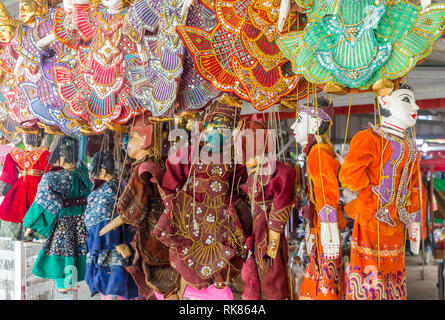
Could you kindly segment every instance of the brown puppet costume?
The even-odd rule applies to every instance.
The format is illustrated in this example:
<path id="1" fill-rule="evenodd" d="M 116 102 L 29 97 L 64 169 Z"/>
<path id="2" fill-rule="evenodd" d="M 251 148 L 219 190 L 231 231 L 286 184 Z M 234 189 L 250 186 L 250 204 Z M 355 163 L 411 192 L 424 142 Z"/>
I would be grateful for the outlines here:
<path id="1" fill-rule="evenodd" d="M 294 186 L 296 174 L 295 170 L 271 157 L 268 151 L 275 152 L 270 147 L 274 142 L 275 137 L 265 132 L 266 127 L 263 121 L 255 115 L 252 119 L 247 121 L 240 126 L 245 129 L 241 135 L 246 137 L 246 144 L 240 143 L 237 136 L 236 146 L 243 146 L 249 176 L 246 184 L 241 187 L 250 196 L 253 219 L 253 231 L 247 242 L 250 251 L 254 253 L 243 266 L 243 278 L 246 283 L 243 295 L 245 300 L 261 299 L 263 294 L 267 300 L 281 300 L 289 298 L 288 281 L 287 277 L 288 251 L 286 238 L 284 232 L 293 206 Z M 254 155 L 249 152 L 250 145 L 254 145 Z M 259 279 L 260 286 L 254 284 Z"/>
<path id="2" fill-rule="evenodd" d="M 214 285 L 217 289 L 229 286 L 234 277 L 239 274 L 246 256 L 245 241 L 245 233 L 237 212 L 244 203 L 238 196 L 238 186 L 246 181 L 247 175 L 244 165 L 233 165 L 232 154 L 231 137 L 239 112 L 241 103 L 236 99 L 226 94 L 214 105 L 204 117 L 201 135 L 206 137 L 206 145 L 199 148 L 199 142 L 194 141 L 191 146 L 179 148 L 175 153 L 170 155 L 166 162 L 166 171 L 162 183 L 163 195 L 166 211 L 159 220 L 153 233 L 165 244 L 169 247 L 171 265 L 181 274 L 183 282 L 199 289 Z"/>
<path id="3" fill-rule="evenodd" d="M 137 117 L 131 131 L 127 148 L 128 156 L 136 160 L 133 166 L 129 182 L 119 200 L 117 207 L 119 217 L 114 220 L 102 231 L 104 235 L 110 228 L 114 228 L 123 223 L 129 224 L 138 228 L 131 246 L 136 250 L 133 264 L 126 269 L 133 277 L 139 289 L 139 294 L 148 298 L 152 297 L 154 292 L 163 295 L 165 299 L 177 299 L 176 291 L 179 287 L 179 274 L 170 266 L 168 249 L 152 235 L 152 231 L 164 209 L 157 186 L 161 181 L 164 173 L 159 165 L 155 154 L 154 137 L 154 125 L 150 122 L 149 117 L 141 115 Z"/>
<path id="4" fill-rule="evenodd" d="M 301 145 L 306 156 L 307 170 L 310 178 L 309 185 L 309 205 L 303 209 L 303 216 L 309 221 L 310 233 L 307 238 L 313 238 L 315 243 L 310 249 L 312 243 L 308 242 L 308 251 L 310 251 L 310 258 L 300 290 L 299 299 L 314 300 L 342 300 L 341 271 L 341 256 L 340 229 L 345 228 L 347 222 L 339 206 L 339 187 L 337 176 L 340 165 L 327 134 L 330 123 L 334 120 L 333 104 L 321 97 L 316 100 L 316 105 L 310 104 L 299 107 L 296 122 L 291 126 L 296 142 Z"/>

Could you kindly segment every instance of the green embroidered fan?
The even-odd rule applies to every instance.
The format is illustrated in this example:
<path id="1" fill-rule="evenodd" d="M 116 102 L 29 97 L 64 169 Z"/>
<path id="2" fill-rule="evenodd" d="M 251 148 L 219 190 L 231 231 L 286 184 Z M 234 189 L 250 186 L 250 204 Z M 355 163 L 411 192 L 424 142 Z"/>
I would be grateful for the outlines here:
<path id="1" fill-rule="evenodd" d="M 279 37 L 276 42 L 286 58 L 291 61 L 293 71 L 297 74 L 302 74 L 310 82 L 320 85 L 332 84 L 352 89 L 367 90 L 377 82 L 403 78 L 417 64 L 425 59 L 431 52 L 434 41 L 441 35 L 445 27 L 445 4 L 428 4 L 422 9 L 404 0 L 391 1 L 363 0 L 296 0 L 298 6 L 308 14 L 309 22 L 303 31 L 290 32 Z"/>

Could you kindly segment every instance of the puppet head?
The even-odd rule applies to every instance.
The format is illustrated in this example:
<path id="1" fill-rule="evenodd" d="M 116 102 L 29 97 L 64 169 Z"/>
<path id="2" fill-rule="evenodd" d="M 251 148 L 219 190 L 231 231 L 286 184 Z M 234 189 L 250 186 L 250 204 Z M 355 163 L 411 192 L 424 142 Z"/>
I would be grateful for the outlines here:
<path id="1" fill-rule="evenodd" d="M 267 156 L 270 147 L 274 142 L 275 138 L 267 128 L 262 114 L 255 114 L 250 117 L 251 118 L 240 120 L 234 134 L 235 154 L 236 160 L 245 163 L 250 161 L 259 157 Z"/>
<path id="2" fill-rule="evenodd" d="M 31 24 L 35 22 L 36 17 L 46 17 L 48 10 L 48 5 L 46 0 L 21 0 L 19 8 L 20 19 L 23 23 L 27 24 Z"/>
<path id="3" fill-rule="evenodd" d="M 61 136 L 57 141 L 54 149 L 51 154 L 49 159 L 49 163 L 54 166 L 60 166 L 66 168 L 75 166 L 78 162 L 79 142 L 76 138 L 69 136 Z"/>
<path id="4" fill-rule="evenodd" d="M 24 133 L 23 136 L 23 141 L 26 149 L 30 150 L 32 149 L 39 148 L 41 145 L 45 134 L 43 129 L 39 129 L 37 133 Z"/>
<path id="5" fill-rule="evenodd" d="M 412 87 L 406 84 L 400 84 L 398 88 L 389 95 L 384 96 L 380 96 L 376 99 L 380 107 L 380 114 L 382 118 L 382 125 L 389 125 L 397 129 L 406 130 L 415 125 L 417 118 L 417 112 L 419 108 L 415 100 L 415 96 Z"/>
<path id="6" fill-rule="evenodd" d="M 127 146 L 128 157 L 135 159 L 139 159 L 146 154 L 148 149 L 153 146 L 154 142 L 153 136 L 154 132 L 154 127 L 147 115 L 141 115 L 137 116 L 129 134 L 129 138 Z"/>
<path id="7" fill-rule="evenodd" d="M 101 151 L 96 153 L 93 158 L 91 163 L 90 172 L 90 177 L 93 181 L 93 179 L 103 180 L 107 181 L 113 179 L 114 172 L 115 168 L 115 163 L 113 155 L 111 151 Z"/>

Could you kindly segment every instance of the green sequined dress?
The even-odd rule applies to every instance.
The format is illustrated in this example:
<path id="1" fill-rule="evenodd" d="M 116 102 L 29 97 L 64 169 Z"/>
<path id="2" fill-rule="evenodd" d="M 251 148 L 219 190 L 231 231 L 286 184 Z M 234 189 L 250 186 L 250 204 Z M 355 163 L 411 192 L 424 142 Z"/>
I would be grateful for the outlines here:
<path id="1" fill-rule="evenodd" d="M 298 4 L 307 11 L 309 22 L 303 31 L 287 33 L 276 40 L 281 51 L 291 61 L 293 71 L 298 74 L 302 74 L 308 81 L 318 84 L 335 83 L 346 87 L 367 90 L 376 82 L 381 79 L 388 79 L 393 80 L 403 77 L 417 64 L 427 57 L 431 52 L 434 41 L 438 39 L 445 28 L 445 4 L 433 4 L 423 9 L 403 0 L 396 1 L 356 0 L 336 0 L 332 1 L 322 0 L 305 1 L 297 0 Z"/>

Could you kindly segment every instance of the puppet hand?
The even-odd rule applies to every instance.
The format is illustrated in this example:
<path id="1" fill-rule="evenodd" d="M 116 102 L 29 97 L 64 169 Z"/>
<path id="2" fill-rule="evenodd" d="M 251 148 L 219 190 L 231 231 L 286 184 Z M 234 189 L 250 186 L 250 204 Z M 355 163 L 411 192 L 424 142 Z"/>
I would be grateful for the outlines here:
<path id="1" fill-rule="evenodd" d="M 115 247 L 117 251 L 122 257 L 126 259 L 127 258 L 131 256 L 131 251 L 128 245 L 124 244 L 122 244 Z"/>
<path id="2" fill-rule="evenodd" d="M 320 237 L 324 255 L 326 259 L 335 259 L 339 257 L 340 253 L 340 238 L 339 233 L 338 226 L 336 222 L 332 223 L 321 223 L 321 232 Z"/>
<path id="3" fill-rule="evenodd" d="M 410 248 L 411 252 L 415 254 L 419 254 L 420 248 L 420 223 L 418 222 L 414 222 L 409 225 L 408 229 L 410 240 Z"/>
<path id="4" fill-rule="evenodd" d="M 27 228 L 24 234 L 24 238 L 28 237 L 32 231 L 32 229 L 31 228 Z"/>
<path id="5" fill-rule="evenodd" d="M 187 13 L 189 9 L 192 5 L 193 4 L 193 0 L 184 0 L 183 3 L 181 11 L 181 17 L 184 17 Z"/>
<path id="6" fill-rule="evenodd" d="M 279 14 L 278 23 L 277 27 L 279 32 L 282 32 L 283 28 L 290 10 L 290 0 L 282 0 L 281 3 Z"/>
<path id="7" fill-rule="evenodd" d="M 421 5 L 423 9 L 424 9 L 431 5 L 431 0 L 421 0 Z"/>
<path id="8" fill-rule="evenodd" d="M 46 36 L 38 41 L 37 41 L 36 45 L 41 49 L 45 47 L 49 44 L 55 41 L 56 39 L 54 33 L 50 33 L 50 34 Z"/>
<path id="9" fill-rule="evenodd" d="M 357 198 L 359 192 L 355 192 L 349 189 L 345 188 L 344 190 L 343 188 L 342 194 L 347 205 L 348 202 L 349 203 Z"/>
<path id="10" fill-rule="evenodd" d="M 280 233 L 276 232 L 272 230 L 269 230 L 268 235 L 268 244 L 266 254 L 272 258 L 273 259 L 275 259 L 278 251 L 280 239 Z"/>

